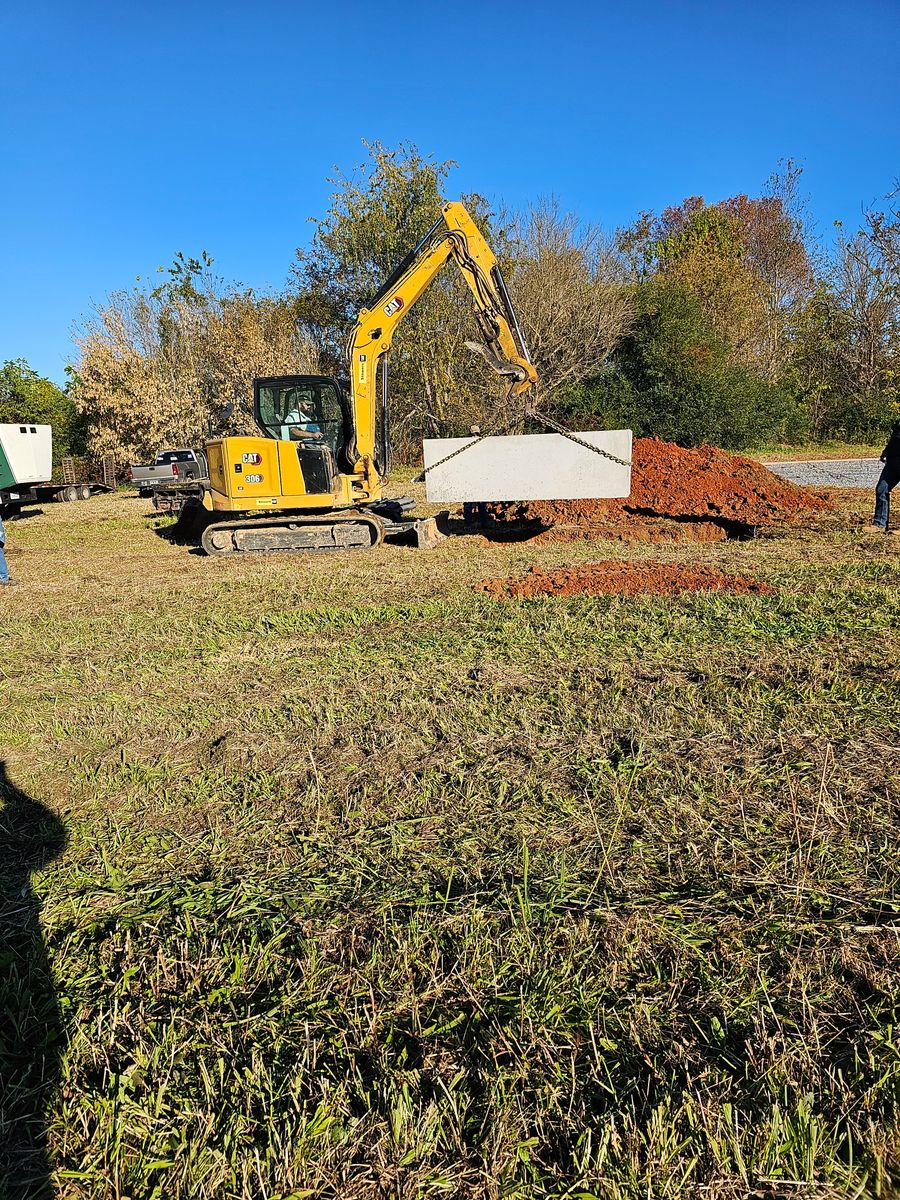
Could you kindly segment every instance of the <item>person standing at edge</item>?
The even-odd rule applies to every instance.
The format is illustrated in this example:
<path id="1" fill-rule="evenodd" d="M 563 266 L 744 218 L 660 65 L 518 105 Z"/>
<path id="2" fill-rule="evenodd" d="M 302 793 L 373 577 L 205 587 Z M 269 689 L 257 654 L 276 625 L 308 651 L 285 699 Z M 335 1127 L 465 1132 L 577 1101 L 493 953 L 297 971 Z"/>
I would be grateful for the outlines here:
<path id="1" fill-rule="evenodd" d="M 875 508 L 873 524 L 885 533 L 893 532 L 889 529 L 890 501 L 890 492 L 900 480 L 900 419 L 893 424 L 889 439 L 881 456 L 881 461 L 884 465 L 875 489 Z"/>
<path id="2" fill-rule="evenodd" d="M 7 562 L 4 551 L 5 543 L 5 531 L 2 519 L 0 515 L 0 586 L 5 585 L 11 585 L 13 581 L 10 579 Z"/>

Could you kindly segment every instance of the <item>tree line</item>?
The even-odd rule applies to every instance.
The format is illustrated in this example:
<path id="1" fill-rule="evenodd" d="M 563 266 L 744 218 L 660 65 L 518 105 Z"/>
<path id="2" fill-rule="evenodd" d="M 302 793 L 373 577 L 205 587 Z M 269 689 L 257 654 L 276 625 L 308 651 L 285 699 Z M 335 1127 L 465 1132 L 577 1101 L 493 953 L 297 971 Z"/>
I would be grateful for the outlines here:
<path id="1" fill-rule="evenodd" d="M 61 387 L 32 369 L 25 359 L 8 360 L 0 366 L 0 424 L 17 424 L 21 422 L 52 425 L 54 433 L 53 446 L 55 464 L 65 455 L 82 456 L 87 452 L 88 430 L 86 416 L 79 410 L 69 387 Z"/>
<path id="2" fill-rule="evenodd" d="M 896 414 L 900 384 L 900 217 L 895 195 L 865 214 L 858 231 L 840 229 L 827 247 L 816 241 L 807 219 L 800 169 L 787 161 L 754 196 L 740 195 L 712 203 L 693 196 L 658 213 L 645 212 L 610 236 L 546 199 L 518 212 L 492 206 L 478 193 L 462 197 L 499 258 L 541 381 L 536 410 L 582 428 L 624 427 L 687 444 L 709 441 L 731 448 L 809 440 L 876 441 Z M 316 372 L 345 375 L 344 344 L 358 313 L 402 258 L 432 226 L 450 189 L 454 163 L 436 161 L 408 144 L 390 150 L 375 142 L 360 168 L 334 177 L 331 203 L 291 265 L 287 282 L 280 292 L 263 294 L 219 279 L 208 255 L 176 257 L 159 282 L 113 294 L 84 321 L 64 397 L 79 435 L 94 452 L 113 450 L 123 459 L 146 456 L 166 444 L 196 444 L 213 434 L 252 430 L 251 382 L 255 375 Z M 390 356 L 393 427 L 400 457 L 415 458 L 421 437 L 458 433 L 477 421 L 486 431 L 509 432 L 538 427 L 525 409 L 511 409 L 497 380 L 464 343 L 477 337 L 467 288 L 449 267 L 413 308 L 397 332 Z"/>

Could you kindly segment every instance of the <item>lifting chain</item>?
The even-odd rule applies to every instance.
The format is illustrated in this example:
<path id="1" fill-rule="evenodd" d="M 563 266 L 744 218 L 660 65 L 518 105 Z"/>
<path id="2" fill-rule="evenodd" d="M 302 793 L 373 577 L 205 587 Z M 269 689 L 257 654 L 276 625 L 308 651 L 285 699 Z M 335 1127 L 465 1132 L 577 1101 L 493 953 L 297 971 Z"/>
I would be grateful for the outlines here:
<path id="1" fill-rule="evenodd" d="M 425 477 L 427 473 L 441 466 L 461 454 L 475 444 L 485 439 L 491 435 L 484 434 L 472 435 L 472 440 L 463 445 L 441 459 L 429 466 L 424 466 L 421 472 L 414 477 L 412 482 L 418 483 L 425 482 Z"/>
<path id="2" fill-rule="evenodd" d="M 551 418 L 539 412 L 531 407 L 527 407 L 525 416 L 574 442 L 586 449 L 620 465 L 631 468 L 631 460 L 625 460 L 587 441 Z M 413 482 L 424 483 L 426 474 L 450 461 L 490 435 L 486 434 L 478 434 L 465 444 L 431 465 L 424 467 L 420 473 L 414 477 Z"/>
<path id="3" fill-rule="evenodd" d="M 631 467 L 631 461 L 623 459 L 590 443 L 551 418 L 532 409 L 526 409 L 526 415 L 532 419 L 581 446 L 605 458 L 625 467 Z"/>

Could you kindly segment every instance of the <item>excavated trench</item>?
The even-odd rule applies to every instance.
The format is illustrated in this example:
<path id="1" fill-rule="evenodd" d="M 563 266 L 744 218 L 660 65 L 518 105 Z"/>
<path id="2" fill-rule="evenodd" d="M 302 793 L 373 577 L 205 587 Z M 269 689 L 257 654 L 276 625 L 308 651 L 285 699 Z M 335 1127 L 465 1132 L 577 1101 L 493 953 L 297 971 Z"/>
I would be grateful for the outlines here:
<path id="1" fill-rule="evenodd" d="M 831 507 L 830 501 L 781 479 L 753 460 L 708 446 L 688 449 L 654 439 L 636 439 L 633 446 L 631 494 L 622 500 L 545 501 L 494 504 L 489 507 L 492 529 L 500 539 L 517 535 L 535 542 L 600 539 L 661 544 L 689 541 L 712 542 L 751 536 L 758 529 L 811 517 Z M 771 591 L 766 584 L 745 576 L 727 574 L 712 568 L 649 561 L 627 562 L 609 560 L 546 571 L 533 566 L 520 578 L 482 580 L 477 589 L 496 599 L 578 595 L 641 594 L 673 595 L 685 592 L 718 591 L 761 594 Z"/>
<path id="2" fill-rule="evenodd" d="M 604 539 L 633 542 L 666 543 L 689 541 L 711 542 L 752 536 L 756 529 L 816 514 L 830 507 L 829 502 L 774 475 L 758 462 L 705 445 L 690 450 L 657 439 L 636 439 L 633 445 L 631 494 L 622 500 L 536 501 L 490 504 L 489 515 L 498 535 L 529 536 L 538 542 Z"/>

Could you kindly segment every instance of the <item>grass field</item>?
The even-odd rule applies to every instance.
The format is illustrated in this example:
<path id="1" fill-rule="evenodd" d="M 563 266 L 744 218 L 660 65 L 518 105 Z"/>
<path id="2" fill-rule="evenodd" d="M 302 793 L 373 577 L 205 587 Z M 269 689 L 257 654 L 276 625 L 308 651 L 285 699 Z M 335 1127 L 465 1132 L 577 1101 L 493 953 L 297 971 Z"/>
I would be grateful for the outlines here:
<path id="1" fill-rule="evenodd" d="M 785 461 L 872 458 L 880 457 L 887 439 L 887 434 L 884 439 L 876 444 L 864 444 L 833 441 L 784 445 L 780 443 L 756 448 L 746 451 L 747 456 L 764 461 Z"/>
<path id="2" fill-rule="evenodd" d="M 900 776 L 898 730 L 900 541 L 859 528 L 867 493 L 815 524 L 752 541 L 658 549 L 584 543 L 533 547 L 457 537 L 428 553 L 390 547 L 360 557 L 209 560 L 155 535 L 146 502 L 119 496 L 57 507 L 8 526 L 11 569 L 22 585 L 2 593 L 2 748 L 8 774 L 0 827 L 0 915 L 7 948 L 0 957 L 5 1129 L 0 1127 L 0 1196 L 156 1200 L 328 1197 L 702 1197 L 895 1195 L 900 1172 Z M 474 582 L 525 568 L 624 555 L 712 564 L 767 580 L 773 595 L 495 602 L 473 592 Z"/>

